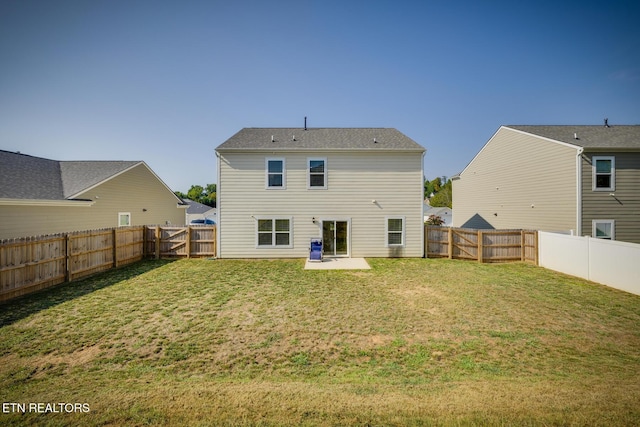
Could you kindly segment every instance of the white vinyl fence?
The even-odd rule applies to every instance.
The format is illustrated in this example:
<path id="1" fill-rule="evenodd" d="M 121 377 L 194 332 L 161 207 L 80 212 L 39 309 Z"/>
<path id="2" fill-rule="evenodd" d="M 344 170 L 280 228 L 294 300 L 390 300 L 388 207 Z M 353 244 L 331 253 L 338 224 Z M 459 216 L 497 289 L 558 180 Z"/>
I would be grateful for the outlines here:
<path id="1" fill-rule="evenodd" d="M 545 232 L 538 232 L 539 265 L 543 267 L 596 282 L 628 292 L 640 295 L 640 245 L 638 244 Z"/>

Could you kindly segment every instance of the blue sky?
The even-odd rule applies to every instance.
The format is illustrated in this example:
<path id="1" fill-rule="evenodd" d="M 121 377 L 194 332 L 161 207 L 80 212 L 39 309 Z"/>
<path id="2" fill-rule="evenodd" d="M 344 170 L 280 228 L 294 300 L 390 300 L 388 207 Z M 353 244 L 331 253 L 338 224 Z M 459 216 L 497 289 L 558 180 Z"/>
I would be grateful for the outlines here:
<path id="1" fill-rule="evenodd" d="M 306 115 L 309 127 L 394 127 L 426 147 L 425 174 L 428 178 L 459 173 L 502 124 L 601 124 L 606 116 L 611 124 L 640 124 L 640 3 L 636 1 L 389 1 L 303 1 L 200 1 L 0 0 L 0 149 L 60 160 L 143 160 L 174 190 L 187 191 L 190 185 L 216 182 L 214 148 L 244 127 L 302 127 Z"/>

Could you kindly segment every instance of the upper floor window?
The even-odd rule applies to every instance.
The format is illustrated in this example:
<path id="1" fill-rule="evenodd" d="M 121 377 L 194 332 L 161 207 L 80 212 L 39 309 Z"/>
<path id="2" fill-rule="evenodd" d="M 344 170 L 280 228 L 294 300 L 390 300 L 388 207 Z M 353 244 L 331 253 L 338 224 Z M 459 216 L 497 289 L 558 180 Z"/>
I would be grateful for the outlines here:
<path id="1" fill-rule="evenodd" d="M 268 189 L 286 189 L 286 175 L 285 158 L 268 158 L 265 160 L 266 166 L 266 183 L 265 187 Z"/>
<path id="2" fill-rule="evenodd" d="M 308 158 L 307 162 L 308 164 L 308 172 L 307 183 L 308 189 L 327 189 L 327 158 Z"/>
<path id="3" fill-rule="evenodd" d="M 593 180 L 593 191 L 615 191 L 615 156 L 593 156 L 592 160 Z"/>

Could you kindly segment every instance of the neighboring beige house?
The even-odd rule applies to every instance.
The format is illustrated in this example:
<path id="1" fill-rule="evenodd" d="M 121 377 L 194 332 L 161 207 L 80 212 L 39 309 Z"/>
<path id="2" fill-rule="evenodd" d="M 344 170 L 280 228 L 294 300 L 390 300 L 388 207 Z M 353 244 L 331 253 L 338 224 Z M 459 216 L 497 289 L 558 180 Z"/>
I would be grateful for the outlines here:
<path id="1" fill-rule="evenodd" d="M 457 227 L 484 228 L 522 228 L 561 232 L 640 243 L 640 126 L 610 126 L 605 122 L 605 126 L 502 126 L 460 174 L 453 178 L 453 225 Z"/>
<path id="2" fill-rule="evenodd" d="M 324 256 L 347 257 L 423 257 L 423 147 L 393 128 L 244 128 L 215 149 L 218 160 L 218 253 L 220 258 L 299 258 L 309 256 L 310 239 L 320 237 L 324 240 Z"/>
<path id="3" fill-rule="evenodd" d="M 57 161 L 6 151 L 0 149 L 0 239 L 25 237 L 64 232 L 132 225 L 165 224 L 184 225 L 186 206 L 143 161 Z"/>

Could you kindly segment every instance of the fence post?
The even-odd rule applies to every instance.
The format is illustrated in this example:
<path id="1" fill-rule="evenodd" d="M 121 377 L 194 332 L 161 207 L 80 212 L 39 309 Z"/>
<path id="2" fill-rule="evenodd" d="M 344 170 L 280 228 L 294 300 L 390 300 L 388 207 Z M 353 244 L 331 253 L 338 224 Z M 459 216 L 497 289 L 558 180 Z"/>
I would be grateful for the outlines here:
<path id="1" fill-rule="evenodd" d="M 149 228 L 145 225 L 142 226 L 143 236 L 142 240 L 143 238 L 142 245 L 143 243 L 142 255 L 143 259 L 146 259 L 147 255 L 148 248 L 147 247 L 147 228 Z"/>
<path id="2" fill-rule="evenodd" d="M 112 245 L 113 263 L 113 268 L 117 268 L 118 266 L 117 253 L 117 228 L 113 228 L 112 233 L 112 237 L 113 241 Z"/>
<path id="3" fill-rule="evenodd" d="M 157 225 L 155 231 L 155 258 L 156 260 L 160 258 L 160 229 L 159 225 Z"/>
<path id="4" fill-rule="evenodd" d="M 477 233 L 478 245 L 477 249 L 478 253 L 478 261 L 479 263 L 483 263 L 483 246 L 484 248 L 483 241 L 483 232 L 479 229 Z"/>
<path id="5" fill-rule="evenodd" d="M 423 250 L 424 254 L 424 258 L 428 258 L 428 226 L 429 225 L 425 224 L 422 226 L 424 227 L 423 231 L 424 235 L 424 245 Z"/>
<path id="6" fill-rule="evenodd" d="M 524 262 L 526 258 L 526 244 L 525 246 L 526 238 L 525 231 L 523 230 L 521 230 L 521 262 Z"/>
<path id="7" fill-rule="evenodd" d="M 191 228 L 188 224 L 187 226 L 186 241 L 186 257 L 189 258 L 190 258 L 191 248 L 190 244 L 191 232 Z"/>
<path id="8" fill-rule="evenodd" d="M 539 233 L 536 229 L 536 231 L 534 231 L 534 251 L 535 265 L 538 266 L 539 264 L 539 241 L 538 239 Z"/>
<path id="9" fill-rule="evenodd" d="M 453 259 L 453 229 L 450 227 L 449 226 L 448 233 L 448 255 L 449 259 Z"/>
<path id="10" fill-rule="evenodd" d="M 64 235 L 65 241 L 65 282 L 69 282 L 71 279 L 70 268 L 71 270 L 71 259 L 70 261 L 71 256 L 70 237 L 68 233 Z"/>

